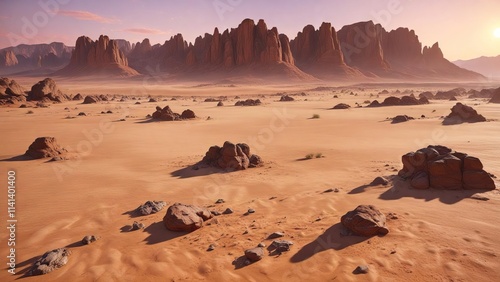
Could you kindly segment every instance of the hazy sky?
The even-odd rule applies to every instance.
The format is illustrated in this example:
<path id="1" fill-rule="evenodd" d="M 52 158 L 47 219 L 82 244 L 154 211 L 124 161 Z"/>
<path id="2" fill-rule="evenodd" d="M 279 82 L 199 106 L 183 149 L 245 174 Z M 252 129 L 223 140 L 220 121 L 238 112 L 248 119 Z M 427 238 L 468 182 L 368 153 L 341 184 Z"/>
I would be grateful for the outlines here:
<path id="1" fill-rule="evenodd" d="M 182 33 L 187 42 L 193 42 L 196 37 L 206 32 L 212 33 L 215 26 L 221 31 L 227 28 L 236 27 L 244 18 L 265 19 L 269 28 L 276 26 L 279 32 L 287 34 L 291 40 L 306 24 L 313 24 L 316 28 L 324 21 L 331 22 L 337 30 L 345 25 L 361 21 L 372 20 L 383 25 L 388 30 L 400 27 L 407 27 L 416 31 L 423 45 L 431 45 L 438 41 L 446 57 L 451 60 L 500 55 L 500 38 L 494 36 L 495 30 L 500 28 L 500 0 L 324 0 L 310 1 L 288 0 L 101 0 L 0 0 L 0 48 L 25 43 L 49 43 L 57 40 L 73 47 L 78 36 L 85 35 L 95 39 L 101 34 L 136 42 L 148 37 L 153 43 L 162 43 L 172 35 Z"/>

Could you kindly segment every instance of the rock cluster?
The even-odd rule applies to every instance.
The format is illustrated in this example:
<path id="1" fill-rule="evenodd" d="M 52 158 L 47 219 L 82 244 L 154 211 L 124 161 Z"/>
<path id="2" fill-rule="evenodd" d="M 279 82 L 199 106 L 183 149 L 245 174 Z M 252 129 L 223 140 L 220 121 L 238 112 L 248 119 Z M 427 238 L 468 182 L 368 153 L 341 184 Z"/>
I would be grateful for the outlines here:
<path id="1" fill-rule="evenodd" d="M 485 122 L 487 118 L 477 113 L 477 111 L 471 107 L 458 102 L 451 109 L 451 113 L 445 117 L 442 123 L 444 125 L 451 125 L 455 124 L 468 123 Z"/>
<path id="2" fill-rule="evenodd" d="M 60 248 L 45 253 L 36 261 L 27 273 L 27 277 L 28 276 L 40 275 L 49 273 L 67 264 L 69 257 L 71 253 L 68 249 L 64 248 Z"/>
<path id="3" fill-rule="evenodd" d="M 417 99 L 412 95 L 408 96 L 402 96 L 401 98 L 392 96 L 387 98 L 381 103 L 380 103 L 376 100 L 372 101 L 370 105 L 367 106 L 369 107 L 392 106 L 396 106 L 415 105 L 419 105 L 428 104 L 429 102 L 427 98 L 423 96 L 418 99 Z"/>
<path id="4" fill-rule="evenodd" d="M 191 205 L 187 205 L 179 203 L 175 203 L 167 209 L 166 214 L 163 219 L 163 222 L 167 229 L 173 231 L 185 231 L 190 232 L 198 229 L 203 226 L 203 222 L 213 217 L 212 213 L 208 209 L 196 206 Z"/>
<path id="5" fill-rule="evenodd" d="M 384 214 L 380 212 L 377 208 L 372 205 L 360 205 L 355 209 L 348 212 L 341 217 L 341 223 L 354 234 L 364 236 L 386 235 L 389 231 L 386 225 L 386 218 Z"/>
<path id="6" fill-rule="evenodd" d="M 139 207 L 135 210 L 142 215 L 147 215 L 159 212 L 160 211 L 166 206 L 166 203 L 163 201 L 148 201 L 143 204 L 139 206 Z"/>
<path id="7" fill-rule="evenodd" d="M 247 144 L 242 143 L 236 144 L 226 141 L 222 147 L 217 146 L 213 146 L 209 148 L 201 162 L 209 165 L 223 169 L 237 170 L 241 170 L 249 168 L 258 166 L 263 163 L 262 159 L 258 155 L 252 154 L 251 155 L 250 148 Z"/>
<path id="8" fill-rule="evenodd" d="M 254 106 L 261 105 L 261 103 L 260 99 L 248 99 L 246 100 L 241 100 L 236 102 L 235 105 L 236 106 Z"/>
<path id="9" fill-rule="evenodd" d="M 166 121 L 175 121 L 188 119 L 192 119 L 196 118 L 196 117 L 195 113 L 191 110 L 188 109 L 183 111 L 182 114 L 175 113 L 171 110 L 169 106 L 168 105 L 163 108 L 162 108 L 158 106 L 156 107 L 156 111 L 151 115 L 152 119 Z"/>
<path id="10" fill-rule="evenodd" d="M 56 157 L 61 155 L 67 152 L 66 150 L 59 145 L 54 137 L 39 137 L 30 145 L 28 149 L 25 153 L 25 155 L 30 157 L 36 159 L 51 157 Z"/>
<path id="11" fill-rule="evenodd" d="M 479 189 L 492 190 L 496 188 L 495 184 L 490 174 L 483 170 L 483 166 L 481 162 L 478 158 L 459 152 L 454 151 L 448 147 L 437 145 L 420 149 L 415 152 L 410 152 L 402 156 L 403 168 L 399 171 L 398 175 L 404 179 L 409 180 L 412 188 L 419 189 L 426 189 L 431 188 L 449 190 L 472 189 Z"/>

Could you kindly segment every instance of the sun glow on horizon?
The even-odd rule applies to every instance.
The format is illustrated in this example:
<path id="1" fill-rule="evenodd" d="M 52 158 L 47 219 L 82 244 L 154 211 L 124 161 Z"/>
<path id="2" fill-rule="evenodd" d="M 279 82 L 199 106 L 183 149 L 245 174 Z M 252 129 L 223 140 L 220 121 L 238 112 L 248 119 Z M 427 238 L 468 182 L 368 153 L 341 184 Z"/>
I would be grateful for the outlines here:
<path id="1" fill-rule="evenodd" d="M 496 38 L 500 38 L 500 28 L 498 28 L 494 30 L 494 35 Z"/>

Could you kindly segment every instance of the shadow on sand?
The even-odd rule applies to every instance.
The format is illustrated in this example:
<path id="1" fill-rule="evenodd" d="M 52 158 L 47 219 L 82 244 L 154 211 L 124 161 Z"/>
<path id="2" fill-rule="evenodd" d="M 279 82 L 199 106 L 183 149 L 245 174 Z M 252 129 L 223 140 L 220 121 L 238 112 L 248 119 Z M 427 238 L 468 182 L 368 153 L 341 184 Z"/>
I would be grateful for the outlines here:
<path id="1" fill-rule="evenodd" d="M 34 160 L 34 159 L 30 157 L 23 154 L 24 155 L 20 155 L 9 158 L 3 159 L 0 160 L 0 162 L 4 162 L 19 161 L 29 161 Z"/>
<path id="2" fill-rule="evenodd" d="M 171 175 L 182 179 L 187 178 L 203 176 L 214 174 L 226 174 L 231 172 L 233 171 L 228 170 L 224 170 L 204 165 L 194 164 L 178 170 L 171 172 Z"/>
<path id="3" fill-rule="evenodd" d="M 464 199 L 471 198 L 474 194 L 486 192 L 489 190 L 444 190 L 432 189 L 420 190 L 411 188 L 410 183 L 399 177 L 395 176 L 392 179 L 392 185 L 386 186 L 389 188 L 379 195 L 379 199 L 386 200 L 397 200 L 406 197 L 410 197 L 427 201 L 431 201 L 436 199 L 445 204 L 454 204 Z M 357 187 L 351 190 L 348 194 L 356 194 L 365 192 L 368 187 L 375 187 L 368 184 Z"/>
<path id="4" fill-rule="evenodd" d="M 337 250 L 341 250 L 352 245 L 358 244 L 366 240 L 370 239 L 370 237 L 354 236 L 355 235 L 348 236 L 344 236 L 340 234 L 346 229 L 341 223 L 337 223 L 329 228 L 315 240 L 304 246 L 296 253 L 290 258 L 290 262 L 294 263 L 298 263 L 306 260 L 310 258 L 316 254 L 330 249 Z"/>
<path id="5" fill-rule="evenodd" d="M 164 242 L 178 237 L 183 236 L 189 233 L 190 232 L 176 232 L 168 230 L 165 226 L 163 222 L 155 222 L 157 223 L 153 223 L 145 228 L 144 231 L 150 234 L 144 241 L 146 241 L 148 245 L 151 245 Z"/>

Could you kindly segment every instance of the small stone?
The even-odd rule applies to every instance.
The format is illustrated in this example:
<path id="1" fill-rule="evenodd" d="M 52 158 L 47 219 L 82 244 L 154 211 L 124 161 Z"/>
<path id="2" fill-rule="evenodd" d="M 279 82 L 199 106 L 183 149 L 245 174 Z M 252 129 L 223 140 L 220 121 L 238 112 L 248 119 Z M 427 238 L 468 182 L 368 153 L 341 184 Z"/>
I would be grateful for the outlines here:
<path id="1" fill-rule="evenodd" d="M 353 274 L 365 274 L 369 272 L 369 267 L 366 265 L 359 265 L 353 272 Z"/>
<path id="2" fill-rule="evenodd" d="M 284 237 L 284 233 L 280 232 L 274 232 L 268 236 L 267 239 L 274 239 Z"/>
<path id="3" fill-rule="evenodd" d="M 261 242 L 256 246 L 258 247 L 262 247 L 262 248 L 266 247 L 266 244 L 262 242 Z"/>
<path id="4" fill-rule="evenodd" d="M 213 216 L 218 216 L 222 214 L 218 211 L 211 211 L 211 214 L 215 215 Z"/>
<path id="5" fill-rule="evenodd" d="M 82 112 L 81 112 L 77 115 L 80 116 L 86 116 L 86 113 Z"/>
<path id="6" fill-rule="evenodd" d="M 219 199 L 214 203 L 219 204 L 224 203 L 226 202 L 222 199 Z"/>
<path id="7" fill-rule="evenodd" d="M 388 219 L 392 219 L 393 220 L 398 219 L 398 217 L 396 213 L 391 213 L 393 212 L 389 213 L 388 212 L 387 217 Z"/>
<path id="8" fill-rule="evenodd" d="M 248 230 L 245 230 L 243 233 L 243 235 L 245 235 L 249 233 Z"/>
<path id="9" fill-rule="evenodd" d="M 337 188 L 335 188 L 334 191 L 336 193 L 338 193 L 340 190 Z"/>
<path id="10" fill-rule="evenodd" d="M 213 251 L 214 250 L 216 246 L 214 244 L 210 244 L 208 248 L 207 247 L 207 251 Z"/>
<path id="11" fill-rule="evenodd" d="M 231 208 L 227 208 L 223 213 L 224 214 L 232 214 L 234 212 Z"/>
<path id="12" fill-rule="evenodd" d="M 245 257 L 251 262 L 255 262 L 261 260 L 264 256 L 264 252 L 263 248 L 259 247 L 255 248 L 253 248 L 251 249 L 245 250 Z"/>
<path id="13" fill-rule="evenodd" d="M 110 110 L 109 110 L 105 113 L 110 114 L 114 113 Z"/>
<path id="14" fill-rule="evenodd" d="M 331 188 L 326 190 L 322 193 L 329 193 L 335 191 Z"/>
<path id="15" fill-rule="evenodd" d="M 396 252 L 396 250 L 391 250 L 390 254 L 395 254 Z"/>
<path id="16" fill-rule="evenodd" d="M 383 177 L 379 177 L 381 176 L 377 177 L 369 184 L 372 186 L 384 185 L 385 186 L 389 184 L 388 180 Z"/>
<path id="17" fill-rule="evenodd" d="M 255 210 L 251 208 L 250 209 L 249 208 L 247 212 L 250 214 L 255 213 Z"/>
<path id="18" fill-rule="evenodd" d="M 272 247 L 274 253 L 280 253 L 285 252 L 290 250 L 290 246 L 293 245 L 293 242 L 285 240 L 275 240 L 271 243 L 271 247 Z"/>
<path id="19" fill-rule="evenodd" d="M 130 227 L 130 231 L 133 231 L 143 229 L 145 228 L 145 225 L 142 223 L 135 221 L 134 221 L 131 228 Z"/>
<path id="20" fill-rule="evenodd" d="M 84 237 L 81 242 L 82 242 L 83 245 L 87 245 L 92 243 L 96 241 L 98 238 L 96 236 L 92 235 L 88 235 Z"/>
<path id="21" fill-rule="evenodd" d="M 486 201 L 491 200 L 487 197 L 478 195 L 473 195 L 469 198 L 482 201 Z"/>

